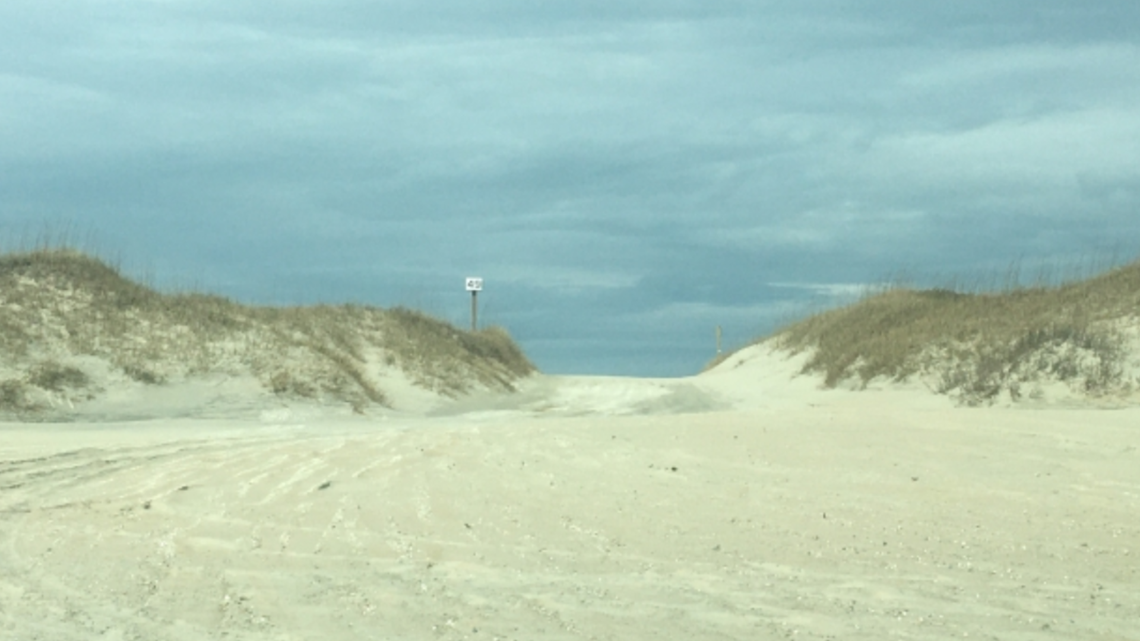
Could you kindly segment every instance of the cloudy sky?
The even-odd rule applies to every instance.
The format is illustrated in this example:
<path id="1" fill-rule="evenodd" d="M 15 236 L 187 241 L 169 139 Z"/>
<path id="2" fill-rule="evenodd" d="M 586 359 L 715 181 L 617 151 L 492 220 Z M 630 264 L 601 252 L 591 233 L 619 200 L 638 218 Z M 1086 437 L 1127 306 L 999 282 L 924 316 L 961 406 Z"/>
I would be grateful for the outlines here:
<path id="1" fill-rule="evenodd" d="M 674 375 L 693 373 L 715 353 L 714 327 L 723 325 L 726 344 L 740 343 L 806 311 L 837 304 L 864 285 L 902 274 L 924 282 L 999 274 L 1013 264 L 1069 267 L 1140 251 L 1140 4 L 1132 0 L 958 0 L 938 3 L 907 0 L 5 0 L 0 5 L 0 234 L 8 248 L 61 229 L 122 264 L 125 271 L 163 288 L 200 288 L 254 303 L 351 302 L 415 306 L 462 325 L 468 321 L 464 276 L 484 276 L 483 320 L 507 327 L 545 372 Z"/>

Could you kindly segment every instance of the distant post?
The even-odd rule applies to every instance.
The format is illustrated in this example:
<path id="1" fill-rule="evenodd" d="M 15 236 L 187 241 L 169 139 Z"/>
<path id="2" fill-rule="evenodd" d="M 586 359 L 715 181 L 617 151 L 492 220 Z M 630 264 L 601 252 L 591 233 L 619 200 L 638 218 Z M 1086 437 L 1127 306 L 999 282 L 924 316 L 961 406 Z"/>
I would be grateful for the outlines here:
<path id="1" fill-rule="evenodd" d="M 716 353 L 721 355 L 722 351 L 722 328 L 718 325 L 716 328 Z"/>
<path id="2" fill-rule="evenodd" d="M 477 296 L 483 287 L 483 279 L 478 277 L 468 277 L 466 280 L 466 290 L 471 293 L 471 331 L 475 332 L 477 328 Z"/>

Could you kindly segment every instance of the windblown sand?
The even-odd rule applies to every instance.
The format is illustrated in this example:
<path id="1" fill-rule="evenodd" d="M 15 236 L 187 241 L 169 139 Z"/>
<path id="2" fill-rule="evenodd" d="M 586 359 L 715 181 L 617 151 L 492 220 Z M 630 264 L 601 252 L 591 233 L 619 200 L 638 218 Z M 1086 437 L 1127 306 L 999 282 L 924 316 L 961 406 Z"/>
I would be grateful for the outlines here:
<path id="1" fill-rule="evenodd" d="M 0 638 L 13 641 L 91 639 L 616 639 L 1140 639 L 1140 411 L 956 409 L 907 394 L 822 392 L 803 385 L 757 385 L 754 403 L 741 402 L 747 388 L 711 376 L 678 383 L 612 379 L 547 380 L 508 408 L 504 401 L 421 417 L 354 418 L 265 411 L 259 419 L 193 420 L 0 426 Z M 668 398 L 700 411 L 678 414 Z"/>

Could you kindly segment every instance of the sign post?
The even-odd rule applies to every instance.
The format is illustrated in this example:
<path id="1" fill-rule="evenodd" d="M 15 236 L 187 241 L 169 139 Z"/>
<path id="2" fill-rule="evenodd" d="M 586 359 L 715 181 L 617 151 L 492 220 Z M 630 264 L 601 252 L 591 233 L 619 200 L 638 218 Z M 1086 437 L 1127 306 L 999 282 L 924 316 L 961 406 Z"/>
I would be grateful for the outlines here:
<path id="1" fill-rule="evenodd" d="M 472 296 L 471 301 L 471 331 L 475 332 L 477 328 L 477 296 L 483 287 L 483 279 L 479 277 L 468 277 L 466 280 L 466 290 L 470 292 Z"/>

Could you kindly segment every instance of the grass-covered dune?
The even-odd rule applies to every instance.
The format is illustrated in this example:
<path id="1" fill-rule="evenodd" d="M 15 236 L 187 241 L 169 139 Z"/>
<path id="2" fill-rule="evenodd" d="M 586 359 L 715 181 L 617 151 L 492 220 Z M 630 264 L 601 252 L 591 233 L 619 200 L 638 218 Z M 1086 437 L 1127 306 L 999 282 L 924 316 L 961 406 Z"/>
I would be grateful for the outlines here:
<path id="1" fill-rule="evenodd" d="M 95 398 L 117 384 L 159 386 L 209 376 L 254 377 L 266 391 L 282 397 L 351 405 L 355 410 L 391 405 L 381 380 L 395 371 L 413 385 L 442 396 L 457 396 L 479 389 L 510 390 L 514 381 L 535 371 L 532 364 L 504 330 L 495 327 L 470 333 L 416 311 L 352 305 L 297 307 L 252 307 L 218 296 L 195 293 L 164 294 L 125 278 L 117 269 L 92 256 L 65 248 L 0 255 L 0 413 L 24 417 L 62 412 Z"/>
<path id="2" fill-rule="evenodd" d="M 1045 394 L 1048 387 L 1061 385 L 1077 396 L 1107 399 L 1127 396 L 1137 390 L 1140 344 L 1140 261 L 1085 280 L 1053 286 L 1018 287 L 999 292 L 965 292 L 942 289 L 887 288 L 846 307 L 826 311 L 785 327 L 763 340 L 782 350 L 808 355 L 802 372 L 822 375 L 827 387 L 850 384 L 862 387 L 875 380 L 901 382 L 917 378 L 925 382 L 936 392 L 952 396 L 966 405 L 988 404 L 1007 395 L 1013 401 Z"/>

